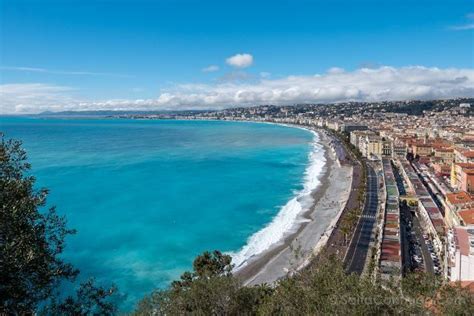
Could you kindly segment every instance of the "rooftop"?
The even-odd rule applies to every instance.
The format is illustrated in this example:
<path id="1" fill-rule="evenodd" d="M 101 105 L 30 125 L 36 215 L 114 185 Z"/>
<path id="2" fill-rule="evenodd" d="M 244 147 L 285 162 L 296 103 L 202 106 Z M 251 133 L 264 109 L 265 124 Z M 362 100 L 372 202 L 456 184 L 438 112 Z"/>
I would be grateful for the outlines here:
<path id="1" fill-rule="evenodd" d="M 472 198 L 468 193 L 464 191 L 459 191 L 461 192 L 450 193 L 446 194 L 446 199 L 453 205 L 469 203 L 474 201 Z"/>
<path id="2" fill-rule="evenodd" d="M 467 209 L 459 211 L 458 214 L 462 219 L 466 225 L 474 225 L 474 208 L 470 208 L 472 209 Z"/>

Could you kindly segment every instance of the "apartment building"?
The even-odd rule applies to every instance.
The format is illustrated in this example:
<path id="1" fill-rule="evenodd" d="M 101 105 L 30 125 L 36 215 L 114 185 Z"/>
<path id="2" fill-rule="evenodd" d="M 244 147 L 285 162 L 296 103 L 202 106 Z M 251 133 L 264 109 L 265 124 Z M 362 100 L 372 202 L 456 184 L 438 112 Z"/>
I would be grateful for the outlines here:
<path id="1" fill-rule="evenodd" d="M 455 162 L 468 163 L 474 163 L 474 150 L 469 150 L 462 148 L 455 148 L 454 151 L 454 160 Z"/>
<path id="2" fill-rule="evenodd" d="M 474 207 L 474 200 L 468 193 L 464 191 L 459 192 L 451 193 L 446 194 L 445 201 L 447 207 L 445 210 L 445 221 L 449 227 L 460 226 L 464 226 L 468 225 L 460 215 L 459 212 L 463 210 L 467 210 Z"/>
<path id="3" fill-rule="evenodd" d="M 452 187 L 457 190 L 465 191 L 470 193 L 474 193 L 474 163 L 453 163 L 451 167 L 451 172 L 450 183 Z"/>
<path id="4" fill-rule="evenodd" d="M 447 278 L 451 281 L 474 281 L 474 226 L 468 227 L 456 227 L 448 231 L 447 238 Z"/>

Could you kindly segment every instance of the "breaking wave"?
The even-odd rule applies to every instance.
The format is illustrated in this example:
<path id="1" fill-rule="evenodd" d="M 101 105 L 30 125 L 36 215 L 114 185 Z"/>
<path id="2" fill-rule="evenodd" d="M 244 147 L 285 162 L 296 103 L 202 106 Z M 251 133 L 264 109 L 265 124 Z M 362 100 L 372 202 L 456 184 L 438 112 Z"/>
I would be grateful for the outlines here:
<path id="1" fill-rule="evenodd" d="M 251 236 L 248 240 L 246 245 L 239 251 L 235 253 L 231 253 L 233 263 L 235 266 L 235 270 L 242 268 L 248 263 L 250 259 L 277 245 L 283 241 L 285 237 L 297 230 L 301 224 L 306 221 L 302 216 L 313 204 L 312 192 L 319 186 L 320 182 L 319 177 L 323 170 L 326 160 L 325 160 L 323 147 L 319 142 L 319 137 L 316 132 L 311 131 L 314 136 L 311 150 L 309 154 L 309 164 L 305 171 L 303 190 L 301 190 L 282 207 L 278 213 L 270 223 L 262 229 Z"/>

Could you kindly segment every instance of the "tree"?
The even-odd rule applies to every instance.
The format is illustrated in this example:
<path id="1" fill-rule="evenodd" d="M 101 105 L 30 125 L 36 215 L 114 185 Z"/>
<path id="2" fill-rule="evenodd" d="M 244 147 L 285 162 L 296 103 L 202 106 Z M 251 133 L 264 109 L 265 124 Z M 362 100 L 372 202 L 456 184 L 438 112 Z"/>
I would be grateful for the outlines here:
<path id="1" fill-rule="evenodd" d="M 54 298 L 57 289 L 61 282 L 68 281 L 74 281 L 79 271 L 60 256 L 64 249 L 66 236 L 75 233 L 73 229 L 68 229 L 66 225 L 66 218 L 57 214 L 54 207 L 46 208 L 47 189 L 34 189 L 35 178 L 29 174 L 31 166 L 27 161 L 26 153 L 21 146 L 21 142 L 14 140 L 5 140 L 2 133 L 0 147 L 0 274 L 0 313 L 17 314 L 33 313 L 38 310 L 38 305 Z M 85 294 L 96 288 L 90 282 L 87 291 L 82 287 L 77 294 L 77 302 L 86 300 Z"/>
<path id="2" fill-rule="evenodd" d="M 274 294 L 258 310 L 264 315 L 363 315 L 390 314 L 396 307 L 384 301 L 384 297 L 394 297 L 394 295 L 377 284 L 372 283 L 368 278 L 362 278 L 354 274 L 348 275 L 345 271 L 341 262 L 335 258 L 323 258 L 317 265 L 313 265 L 293 277 L 281 281 L 276 288 Z"/>
<path id="3" fill-rule="evenodd" d="M 230 274 L 232 270 L 231 257 L 228 255 L 224 255 L 219 251 L 216 250 L 211 253 L 206 251 L 201 255 L 194 260 L 193 265 L 195 273 L 195 277 L 200 278 L 209 278 L 209 277 L 225 275 L 226 276 Z"/>
<path id="4" fill-rule="evenodd" d="M 46 315 L 68 315 L 72 316 L 79 315 L 111 315 L 116 313 L 117 308 L 114 302 L 107 300 L 115 291 L 115 287 L 107 288 L 95 285 L 95 280 L 92 278 L 80 284 L 81 285 L 74 296 L 70 295 L 61 301 L 54 296 L 50 303 L 41 310 L 41 314 Z"/>
<path id="5" fill-rule="evenodd" d="M 249 315 L 256 314 L 258 308 L 269 294 L 273 291 L 265 285 L 250 287 L 243 287 L 238 279 L 232 275 L 231 257 L 218 251 L 211 252 L 205 252 L 194 260 L 193 267 L 193 272 L 186 272 L 182 274 L 179 281 L 173 282 L 168 290 L 157 290 L 139 302 L 135 315 L 148 315 L 152 314 L 165 315 L 180 315 L 185 314 L 208 315 Z"/>
<path id="6" fill-rule="evenodd" d="M 433 278 L 427 274 L 410 274 L 400 282 L 394 279 L 375 281 L 368 276 L 360 276 L 346 272 L 341 261 L 334 257 L 322 258 L 317 262 L 275 283 L 273 287 L 265 286 L 244 286 L 230 273 L 224 273 L 225 269 L 218 269 L 212 274 L 198 275 L 196 271 L 184 273 L 178 287 L 176 282 L 169 289 L 155 291 L 139 303 L 134 315 L 181 315 L 185 314 L 204 315 L 329 315 L 430 314 L 435 313 L 472 315 L 474 311 L 474 302 L 472 294 L 458 286 L 453 286 L 440 279 Z M 209 253 L 198 257 L 195 262 L 206 262 L 205 266 L 214 267 L 225 256 L 209 257 Z"/>

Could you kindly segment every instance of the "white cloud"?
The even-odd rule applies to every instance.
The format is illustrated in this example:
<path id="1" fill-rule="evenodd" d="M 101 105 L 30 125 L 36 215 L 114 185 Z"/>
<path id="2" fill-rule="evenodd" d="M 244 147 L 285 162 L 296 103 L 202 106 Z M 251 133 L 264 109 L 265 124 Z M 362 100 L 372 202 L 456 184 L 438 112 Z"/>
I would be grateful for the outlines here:
<path id="1" fill-rule="evenodd" d="M 460 31 L 465 30 L 469 30 L 474 29 L 474 23 L 467 23 L 469 24 L 455 26 L 451 26 L 450 29 L 453 30 Z M 473 20 L 474 18 L 474 13 L 468 13 L 467 15 L 466 13 L 466 18 L 470 20 Z"/>
<path id="2" fill-rule="evenodd" d="M 4 113 L 8 114 L 15 113 L 36 113 L 46 111 L 61 111 L 71 109 L 75 109 L 81 104 L 72 95 L 75 89 L 70 87 L 36 83 L 31 83 L 29 84 L 8 84 L 0 85 L 0 113 Z"/>
<path id="3" fill-rule="evenodd" d="M 43 73 L 47 74 L 68 75 L 93 76 L 108 76 L 128 78 L 133 76 L 123 74 L 111 73 L 100 72 L 80 71 L 74 71 L 52 70 L 43 68 L 29 67 L 17 67 L 1 66 L 0 70 L 14 71 L 29 72 Z"/>
<path id="4" fill-rule="evenodd" d="M 241 54 L 237 54 L 226 59 L 226 63 L 234 67 L 239 68 L 245 68 L 251 66 L 253 63 L 253 56 L 249 54 L 245 53 Z"/>
<path id="5" fill-rule="evenodd" d="M 219 66 L 215 65 L 211 65 L 202 69 L 203 72 L 215 72 L 219 70 Z"/>
<path id="6" fill-rule="evenodd" d="M 457 26 L 453 26 L 449 28 L 452 30 L 460 31 L 465 30 L 469 30 L 474 29 L 474 23 L 472 23 L 470 24 L 463 25 Z"/>
<path id="7" fill-rule="evenodd" d="M 333 67 L 329 69 L 328 69 L 327 73 L 330 74 L 341 74 L 345 72 L 346 71 L 342 68 L 338 67 Z"/>
<path id="8" fill-rule="evenodd" d="M 155 99 L 121 100 L 114 99 L 92 102 L 73 98 L 71 88 L 37 84 L 0 85 L 0 105 L 2 113 L 40 112 L 47 110 L 133 110 L 195 109 L 220 108 L 235 106 L 249 106 L 261 104 L 279 104 L 339 102 L 344 101 L 368 101 L 445 98 L 456 97 L 474 97 L 474 69 L 463 69 L 449 68 L 445 69 L 416 66 L 397 68 L 384 66 L 373 69 L 365 68 L 339 73 L 328 73 L 319 75 L 293 76 L 277 79 L 268 79 L 262 78 L 253 82 L 218 82 L 214 84 L 180 84 L 165 90 Z"/>
<path id="9" fill-rule="evenodd" d="M 265 78 L 269 78 L 271 75 L 271 73 L 267 72 L 260 72 L 260 77 Z"/>

